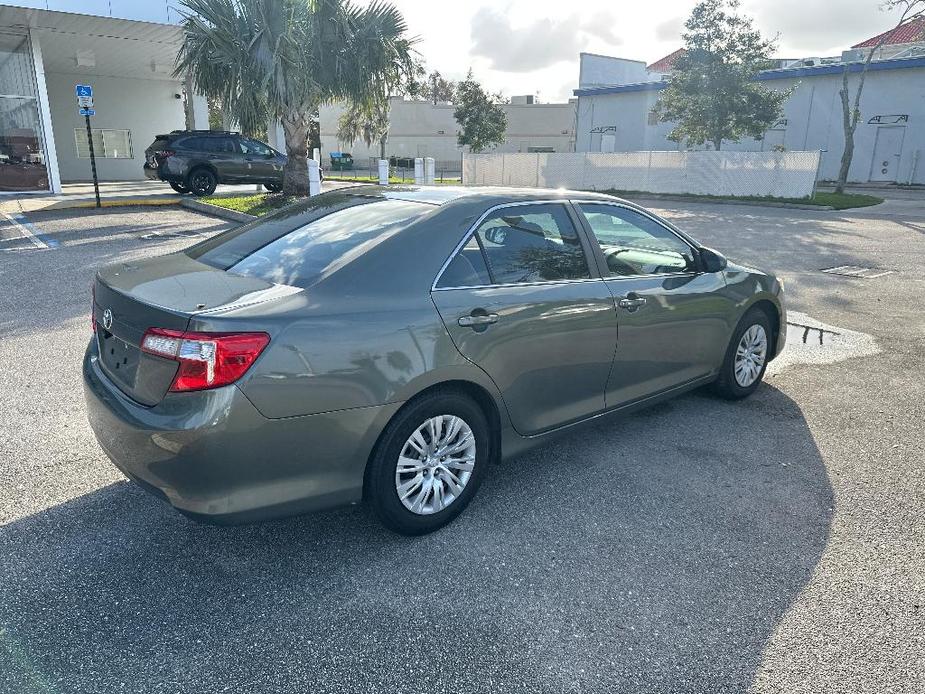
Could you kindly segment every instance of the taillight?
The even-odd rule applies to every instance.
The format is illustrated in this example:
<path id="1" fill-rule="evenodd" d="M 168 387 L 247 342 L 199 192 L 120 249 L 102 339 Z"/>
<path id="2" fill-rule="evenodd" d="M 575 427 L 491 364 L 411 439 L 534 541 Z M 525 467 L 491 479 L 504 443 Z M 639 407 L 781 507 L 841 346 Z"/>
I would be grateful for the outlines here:
<path id="1" fill-rule="evenodd" d="M 95 325 L 96 327 L 95 318 L 95 281 L 91 286 L 91 310 L 90 315 L 91 327 L 91 331 L 95 333 Z"/>
<path id="2" fill-rule="evenodd" d="M 175 392 L 200 390 L 223 386 L 238 380 L 246 372 L 271 340 L 266 333 L 212 333 L 184 332 L 150 327 L 145 333 L 141 345 L 142 351 L 179 362 L 180 366 L 169 390 Z"/>
<path id="3" fill-rule="evenodd" d="M 154 153 L 155 158 L 159 160 L 167 159 L 175 154 L 175 151 L 171 150 L 155 150 Z"/>

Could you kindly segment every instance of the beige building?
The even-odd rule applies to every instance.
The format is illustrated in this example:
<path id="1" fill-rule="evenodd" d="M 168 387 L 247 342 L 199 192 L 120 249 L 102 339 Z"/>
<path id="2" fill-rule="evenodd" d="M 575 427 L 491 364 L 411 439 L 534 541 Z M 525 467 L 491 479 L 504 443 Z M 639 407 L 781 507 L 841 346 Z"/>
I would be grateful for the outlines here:
<path id="1" fill-rule="evenodd" d="M 445 103 L 435 105 L 431 102 L 406 100 L 401 97 L 393 97 L 390 101 L 390 130 L 386 146 L 386 156 L 391 157 L 432 157 L 445 166 L 458 168 L 462 152 L 467 150 L 457 144 L 458 125 L 454 116 L 454 105 Z M 503 106 L 507 115 L 507 130 L 505 143 L 491 151 L 500 152 L 574 152 L 576 103 L 534 104 L 532 96 L 512 97 L 511 103 Z M 367 167 L 369 158 L 379 158 L 379 146 L 375 142 L 370 148 L 361 140 L 354 143 L 339 142 L 337 138 L 338 121 L 344 109 L 342 105 L 327 105 L 320 109 L 320 133 L 323 163 L 328 164 L 328 154 L 333 151 L 351 152 L 358 167 Z"/>

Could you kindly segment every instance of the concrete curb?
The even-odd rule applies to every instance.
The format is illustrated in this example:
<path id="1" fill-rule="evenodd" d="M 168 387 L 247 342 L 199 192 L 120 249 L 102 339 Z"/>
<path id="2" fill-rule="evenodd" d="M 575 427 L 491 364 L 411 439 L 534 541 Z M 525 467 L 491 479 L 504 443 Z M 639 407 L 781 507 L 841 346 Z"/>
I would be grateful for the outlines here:
<path id="1" fill-rule="evenodd" d="M 207 214 L 224 219 L 244 223 L 250 222 L 258 217 L 251 215 L 221 207 L 189 198 L 184 198 L 178 201 L 182 207 Z"/>
<path id="2" fill-rule="evenodd" d="M 633 200 L 650 200 L 684 202 L 690 202 L 710 204 L 768 207 L 806 210 L 829 211 L 837 209 L 831 206 L 768 201 L 753 201 L 721 199 L 709 199 L 693 197 L 670 195 L 647 194 L 643 196 L 627 196 L 626 199 Z"/>

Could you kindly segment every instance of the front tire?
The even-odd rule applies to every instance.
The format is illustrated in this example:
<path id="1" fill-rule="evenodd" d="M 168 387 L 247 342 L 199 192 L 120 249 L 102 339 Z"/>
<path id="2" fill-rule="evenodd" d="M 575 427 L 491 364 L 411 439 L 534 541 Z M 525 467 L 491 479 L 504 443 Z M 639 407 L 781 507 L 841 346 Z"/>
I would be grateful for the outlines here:
<path id="1" fill-rule="evenodd" d="M 769 358 L 772 332 L 769 318 L 765 312 L 758 308 L 752 308 L 743 316 L 732 335 L 719 376 L 713 387 L 714 392 L 727 399 L 734 400 L 746 397 L 756 390 L 760 384 L 766 370 Z"/>
<path id="2" fill-rule="evenodd" d="M 170 181 L 169 184 L 172 189 L 176 192 L 180 194 L 186 194 L 190 192 L 189 188 L 182 184 Z"/>
<path id="3" fill-rule="evenodd" d="M 412 401 L 396 414 L 385 430 L 367 469 L 364 496 L 382 523 L 394 532 L 405 535 L 420 535 L 435 531 L 450 522 L 463 511 L 477 491 L 491 457 L 491 441 L 487 419 L 481 408 L 469 397 L 457 392 L 437 390 Z"/>
<path id="4" fill-rule="evenodd" d="M 282 191 L 283 187 L 281 183 L 265 183 L 264 187 L 268 192 L 273 193 L 278 193 Z"/>
<path id="5" fill-rule="evenodd" d="M 198 197 L 208 196 L 214 193 L 217 186 L 217 179 L 214 173 L 207 169 L 202 168 L 193 170 L 187 178 L 187 186 L 192 193 Z"/>

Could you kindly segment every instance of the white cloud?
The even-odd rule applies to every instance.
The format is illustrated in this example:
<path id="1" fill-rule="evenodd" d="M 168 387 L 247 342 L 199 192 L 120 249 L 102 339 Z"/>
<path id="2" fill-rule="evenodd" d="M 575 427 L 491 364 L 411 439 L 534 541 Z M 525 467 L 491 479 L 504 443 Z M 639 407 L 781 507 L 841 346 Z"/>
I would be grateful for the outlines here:
<path id="1" fill-rule="evenodd" d="M 577 85 L 579 52 L 586 51 L 651 62 L 679 48 L 682 24 L 698 0 L 660 0 L 648 3 L 618 3 L 611 0 L 582 0 L 565 4 L 559 0 L 472 0 L 464 2 L 436 2 L 432 0 L 390 0 L 404 13 L 411 34 L 420 38 L 417 48 L 431 69 L 438 69 L 448 77 L 461 78 L 471 66 L 477 78 L 491 91 L 501 91 L 506 95 L 539 93 L 543 100 L 562 100 L 572 91 L 561 85 Z M 880 0 L 743 0 L 743 11 L 753 17 L 758 28 L 769 37 L 780 32 L 779 55 L 794 57 L 831 54 L 889 28 L 894 19 L 879 9 Z"/>
<path id="2" fill-rule="evenodd" d="M 473 16 L 471 22 L 471 55 L 487 58 L 492 69 L 508 72 L 530 72 L 564 61 L 573 61 L 593 36 L 614 45 L 620 41 L 613 31 L 614 21 L 609 12 L 601 10 L 585 18 L 577 13 L 558 19 L 542 18 L 515 28 L 507 15 L 493 8 L 481 7 Z"/>

